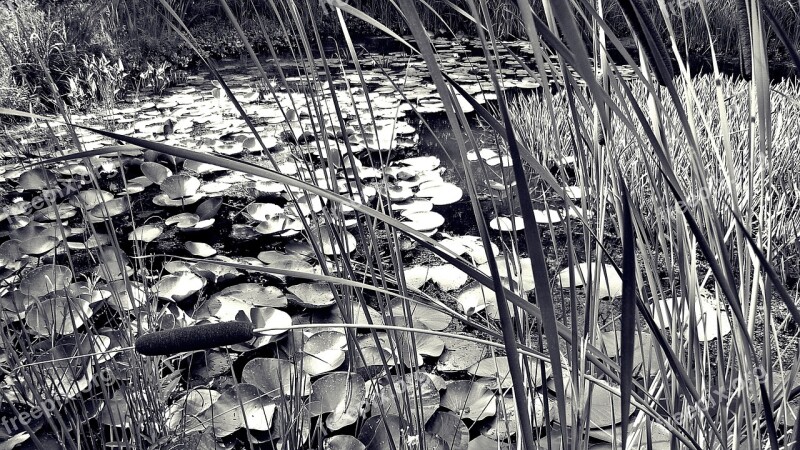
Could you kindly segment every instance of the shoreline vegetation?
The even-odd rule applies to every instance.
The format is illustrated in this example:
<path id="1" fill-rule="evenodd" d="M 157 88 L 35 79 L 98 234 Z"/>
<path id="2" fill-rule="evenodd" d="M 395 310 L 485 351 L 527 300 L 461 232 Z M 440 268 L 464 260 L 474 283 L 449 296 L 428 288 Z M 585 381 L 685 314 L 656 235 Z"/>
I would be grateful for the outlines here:
<path id="1" fill-rule="evenodd" d="M 774 0 L 541 2 L 521 0 L 326 0 L 112 1 L 19 0 L 0 5 L 0 158 L 0 449 L 312 449 L 342 450 L 627 449 L 797 449 L 800 442 L 799 160 L 800 88 L 786 62 L 796 60 L 800 28 L 793 5 Z M 160 341 L 161 337 L 190 335 L 207 344 L 204 350 L 146 357 L 134 351 L 138 338 L 150 335 L 150 348 L 197 349 Z M 240 336 L 217 336 L 213 324 L 236 321 Z"/>

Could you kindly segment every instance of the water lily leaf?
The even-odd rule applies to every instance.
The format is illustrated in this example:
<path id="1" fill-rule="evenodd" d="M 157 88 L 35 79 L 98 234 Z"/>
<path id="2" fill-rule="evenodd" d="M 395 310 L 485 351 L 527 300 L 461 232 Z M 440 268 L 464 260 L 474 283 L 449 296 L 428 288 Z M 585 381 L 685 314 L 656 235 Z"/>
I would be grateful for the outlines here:
<path id="1" fill-rule="evenodd" d="M 403 214 L 406 220 L 404 223 L 408 226 L 417 231 L 421 231 L 421 232 L 433 230 L 441 226 L 445 223 L 445 219 L 441 214 L 431 211 L 425 212 L 421 211 L 419 212 L 414 212 L 407 214 Z"/>
<path id="2" fill-rule="evenodd" d="M 241 272 L 234 268 L 226 265 L 209 262 L 201 262 L 191 266 L 191 271 L 207 279 L 207 281 L 215 283 L 224 283 L 234 279 L 240 276 Z"/>
<path id="3" fill-rule="evenodd" d="M 469 442 L 468 450 L 510 450 L 515 447 L 510 443 L 504 442 L 500 442 L 483 435 L 479 435 L 474 439 Z M 548 449 L 546 441 L 543 446 L 539 445 L 536 450 L 544 450 Z M 561 448 L 559 443 L 558 446 L 554 441 L 553 448 Z"/>
<path id="4" fill-rule="evenodd" d="M 516 435 L 517 425 L 517 418 L 515 402 L 512 395 L 496 396 L 496 407 L 497 413 L 490 420 L 485 423 L 481 429 L 482 434 L 496 440 L 505 441 Z M 539 428 L 545 425 L 545 410 L 544 401 L 542 395 L 537 393 L 528 401 L 533 411 L 531 418 L 533 427 Z"/>
<path id="5" fill-rule="evenodd" d="M 241 283 L 228 287 L 213 295 L 211 299 L 216 299 L 223 302 L 230 301 L 240 302 L 255 307 L 265 307 L 282 308 L 287 306 L 287 299 L 281 290 L 274 286 L 264 286 L 258 283 Z"/>
<path id="6" fill-rule="evenodd" d="M 472 281 L 457 297 L 457 301 L 466 315 L 469 316 L 478 313 L 491 306 L 497 309 L 497 300 L 495 291 L 487 287 L 476 281 Z"/>
<path id="7" fill-rule="evenodd" d="M 445 350 L 439 360 L 437 366 L 437 370 L 450 373 L 455 372 L 465 371 L 483 358 L 487 351 L 485 346 L 461 339 L 450 337 L 441 337 L 445 344 Z"/>
<path id="8" fill-rule="evenodd" d="M 200 193 L 187 197 L 184 197 L 176 199 L 171 199 L 167 194 L 163 193 L 154 196 L 152 200 L 154 204 L 163 207 L 182 207 L 193 204 L 200 200 L 204 197 L 204 194 Z"/>
<path id="9" fill-rule="evenodd" d="M 313 383 L 309 406 L 309 411 L 312 417 L 332 412 L 326 419 L 326 424 L 329 430 L 337 430 L 354 423 L 358 420 L 361 408 L 366 394 L 366 390 L 363 378 L 355 373 L 335 372 L 322 377 Z"/>
<path id="10" fill-rule="evenodd" d="M 450 325 L 452 318 L 448 313 L 439 310 L 427 305 L 417 302 L 411 302 L 408 306 L 411 314 L 412 322 L 415 324 L 419 323 L 424 325 L 429 329 L 435 331 L 441 331 L 445 329 Z M 406 308 L 400 298 L 392 302 L 392 313 L 395 320 L 401 323 L 405 323 L 410 321 L 405 320 Z"/>
<path id="11" fill-rule="evenodd" d="M 103 203 L 96 206 L 89 211 L 90 218 L 91 222 L 96 223 L 100 222 L 108 218 L 116 217 L 129 211 L 130 209 L 130 203 L 127 197 L 119 197 Z"/>
<path id="12" fill-rule="evenodd" d="M 364 444 L 355 437 L 348 435 L 337 435 L 326 438 L 323 442 L 323 447 L 327 450 L 365 450 L 366 448 Z"/>
<path id="13" fill-rule="evenodd" d="M 343 252 L 347 253 L 351 253 L 356 249 L 357 242 L 354 236 L 346 230 L 335 230 L 331 227 L 327 225 L 323 225 L 310 231 L 310 238 L 319 244 L 321 244 L 322 250 L 325 255 L 332 256 L 340 254 Z M 340 247 L 337 242 L 337 236 L 341 242 L 344 248 Z"/>
<path id="14" fill-rule="evenodd" d="M 297 395 L 306 396 L 310 394 L 311 384 L 309 375 L 302 371 L 297 370 L 292 362 L 285 360 L 273 358 L 256 358 L 249 361 L 242 370 L 242 381 L 252 384 L 271 398 L 275 399 L 284 396 L 292 396 Z"/>
<path id="15" fill-rule="evenodd" d="M 430 434 L 438 437 L 448 444 L 450 450 L 467 450 L 469 443 L 469 430 L 459 416 L 453 412 L 440 410 L 436 412 L 426 424 L 425 431 Z"/>
<path id="16" fill-rule="evenodd" d="M 503 231 L 507 232 L 524 230 L 525 226 L 523 218 L 520 216 L 515 216 L 513 217 L 498 217 L 491 219 L 489 223 L 489 227 L 493 230 L 498 231 Z"/>
<path id="17" fill-rule="evenodd" d="M 287 233 L 296 234 L 303 230 L 302 222 L 295 218 L 282 213 L 267 217 L 265 221 L 261 222 L 256 226 L 255 231 L 261 234 L 270 235 Z"/>
<path id="18" fill-rule="evenodd" d="M 85 210 L 91 210 L 100 204 L 111 200 L 115 198 L 112 193 L 95 189 L 89 189 L 80 192 L 77 194 L 69 198 L 69 203 L 77 208 L 82 208 Z"/>
<path id="19" fill-rule="evenodd" d="M 419 266 L 414 266 L 404 267 L 403 270 L 406 286 L 413 289 L 419 289 L 427 282 L 430 277 L 430 267 L 421 265 Z"/>
<path id="20" fill-rule="evenodd" d="M 83 325 L 94 313 L 88 301 L 76 298 L 57 297 L 52 299 L 44 299 L 32 304 L 26 315 L 26 325 L 38 334 L 46 336 L 70 334 Z"/>
<path id="21" fill-rule="evenodd" d="M 111 246 L 99 246 L 97 252 L 100 263 L 94 271 L 97 275 L 107 281 L 112 280 L 116 280 L 122 278 L 127 278 L 133 271 L 129 264 L 130 262 L 128 256 Z"/>
<path id="22" fill-rule="evenodd" d="M 161 184 L 161 190 L 172 200 L 178 200 L 188 198 L 196 195 L 201 183 L 196 177 L 180 174 L 167 177 Z"/>
<path id="23" fill-rule="evenodd" d="M 181 213 L 170 217 L 165 220 L 165 224 L 168 226 L 177 224 L 178 228 L 192 228 L 200 222 L 200 218 L 197 214 L 189 213 Z"/>
<path id="24" fill-rule="evenodd" d="M 399 376 L 379 379 L 377 391 L 372 393 L 370 400 L 372 413 L 380 413 L 382 404 L 384 415 L 398 414 L 402 417 L 413 417 L 422 412 L 422 423 L 426 423 L 440 407 L 440 395 L 438 390 L 428 374 L 423 372 L 415 372 Z M 401 396 L 408 395 L 408 402 L 399 401 L 401 410 L 398 411 L 394 392 Z M 403 391 L 407 394 L 399 394 Z M 393 383 L 393 387 L 389 383 Z"/>
<path id="25" fill-rule="evenodd" d="M 260 329 L 267 328 L 271 331 L 262 331 L 256 339 L 254 343 L 254 347 L 261 347 L 274 341 L 280 336 L 286 332 L 286 327 L 292 326 L 292 320 L 290 315 L 279 309 L 268 307 L 253 307 L 250 312 L 250 319 L 254 326 Z"/>
<path id="26" fill-rule="evenodd" d="M 212 219 L 218 214 L 224 200 L 220 197 L 215 198 L 211 198 L 206 200 L 197 207 L 196 213 L 201 221 Z"/>
<path id="27" fill-rule="evenodd" d="M 139 241 L 149 243 L 155 240 L 161 235 L 163 231 L 160 226 L 152 225 L 143 225 L 136 228 L 128 234 L 128 239 L 134 241 Z"/>
<path id="28" fill-rule="evenodd" d="M 58 265 L 46 265 L 34 269 L 25 274 L 20 282 L 19 287 L 20 292 L 31 297 L 40 298 L 54 292 L 58 292 L 67 288 L 72 282 L 73 275 L 69 267 Z"/>
<path id="29" fill-rule="evenodd" d="M 404 448 L 401 442 L 402 432 L 405 428 L 402 419 L 396 415 L 374 415 L 363 422 L 358 437 L 359 441 L 363 443 L 367 450 L 386 450 Z"/>
<path id="30" fill-rule="evenodd" d="M 269 218 L 276 215 L 283 215 L 284 211 L 282 207 L 272 203 L 252 203 L 245 208 L 244 215 L 251 220 L 258 221 L 265 221 Z"/>
<path id="31" fill-rule="evenodd" d="M 172 171 L 168 168 L 156 162 L 144 162 L 139 166 L 144 176 L 150 181 L 155 184 L 161 185 L 166 179 L 173 175 Z"/>
<path id="32" fill-rule="evenodd" d="M 33 168 L 22 173 L 18 179 L 19 186 L 26 190 L 33 190 L 40 191 L 49 189 L 56 185 L 58 181 L 57 176 L 50 170 L 42 168 Z"/>
<path id="33" fill-rule="evenodd" d="M 123 427 L 128 428 L 131 424 L 131 414 L 129 411 L 127 398 L 126 387 L 122 387 L 114 393 L 112 397 L 103 403 L 102 410 L 100 414 L 100 422 L 105 425 L 115 427 Z"/>
<path id="34" fill-rule="evenodd" d="M 183 245 L 193 256 L 204 257 L 209 257 L 214 255 L 217 253 L 216 249 L 205 243 L 188 241 Z"/>
<path id="35" fill-rule="evenodd" d="M 47 235 L 40 235 L 40 236 L 27 239 L 20 241 L 18 247 L 20 251 L 24 254 L 32 256 L 41 256 L 55 249 L 59 244 L 61 240 L 55 237 Z"/>
<path id="36" fill-rule="evenodd" d="M 24 255 L 24 254 L 20 249 L 19 245 L 21 241 L 14 239 L 10 239 L 0 244 L 0 267 L 9 267 L 17 264 Z"/>
<path id="37" fill-rule="evenodd" d="M 561 222 L 563 215 L 562 211 L 550 209 L 546 210 L 534 210 L 534 220 L 539 224 L 553 224 Z"/>
<path id="38" fill-rule="evenodd" d="M 148 291 L 146 287 L 139 282 L 126 280 L 116 280 L 108 283 L 108 288 L 111 293 L 109 300 L 109 305 L 118 311 L 131 311 L 147 304 L 148 298 Z"/>
<path id="39" fill-rule="evenodd" d="M 695 295 L 694 310 L 696 329 L 692 331 L 701 342 L 707 342 L 717 338 L 725 336 L 731 332 L 731 325 L 727 308 L 715 298 L 713 294 L 704 288 L 699 288 L 699 295 Z M 653 316 L 656 323 L 663 328 L 669 328 L 672 323 L 682 324 L 684 336 L 689 337 L 690 333 L 689 327 L 690 317 L 689 309 L 692 302 L 682 297 L 657 300 L 653 307 Z M 676 304 L 678 308 L 674 310 Z"/>
<path id="40" fill-rule="evenodd" d="M 493 416 L 497 413 L 495 395 L 484 383 L 477 381 L 472 381 L 462 380 L 448 383 L 447 388 L 441 399 L 441 405 L 446 408 L 458 414 L 462 417 L 477 421 L 487 417 Z"/>
<path id="41" fill-rule="evenodd" d="M 599 286 L 598 293 L 598 298 L 614 298 L 622 296 L 622 279 L 618 274 L 614 266 L 607 264 L 603 264 L 599 270 L 599 279 L 595 275 L 597 268 L 597 263 L 588 263 L 584 262 L 576 265 L 572 268 L 572 272 L 574 279 L 574 287 L 580 287 L 585 285 L 591 275 L 593 286 Z M 562 288 L 569 288 L 570 267 L 561 271 L 558 276 Z"/>
<path id="42" fill-rule="evenodd" d="M 420 184 L 418 192 L 414 195 L 421 198 L 429 198 L 432 204 L 437 206 L 444 205 L 449 205 L 457 202 L 463 197 L 463 193 L 462 189 L 452 183 L 431 181 Z"/>
<path id="43" fill-rule="evenodd" d="M 403 360 L 407 366 L 411 367 L 413 362 L 412 355 L 416 360 L 416 364 L 421 365 L 424 363 L 423 356 L 438 357 L 444 352 L 444 343 L 439 336 L 423 333 L 415 333 L 413 344 L 412 346 L 411 333 L 403 333 L 399 339 L 401 343 L 399 350 L 403 355 Z M 415 323 L 415 329 L 425 330 L 429 329 L 422 323 Z M 407 354 L 412 349 L 416 351 L 415 355 Z"/>
<path id="44" fill-rule="evenodd" d="M 170 301 L 181 301 L 193 295 L 203 288 L 205 284 L 205 279 L 191 272 L 178 272 L 180 273 L 167 275 L 161 278 L 153 288 L 159 298 Z"/>
<path id="45" fill-rule="evenodd" d="M 450 292 L 456 290 L 465 284 L 469 278 L 467 274 L 451 264 L 445 264 L 443 265 L 430 267 L 429 279 L 439 286 L 443 291 Z"/>
<path id="46" fill-rule="evenodd" d="M 302 369 L 311 376 L 315 376 L 332 371 L 341 366 L 345 359 L 345 351 L 347 348 L 347 341 L 346 337 L 343 333 L 336 331 L 322 331 L 313 335 L 305 341 L 303 346 Z"/>
<path id="47" fill-rule="evenodd" d="M 205 388 L 196 388 L 189 391 L 184 398 L 183 407 L 187 415 L 198 415 L 204 412 L 213 406 L 221 396 L 221 393 L 217 390 Z"/>
<path id="48" fill-rule="evenodd" d="M 340 307 L 336 305 L 323 309 L 316 309 L 311 312 L 311 323 L 328 323 L 332 324 L 347 323 L 351 323 L 359 325 L 367 325 L 370 323 L 367 319 L 362 306 L 358 301 L 351 301 L 349 305 L 342 305 L 348 311 L 352 311 L 352 320 L 346 320 L 342 317 L 342 313 Z M 366 306 L 369 316 L 370 321 L 374 324 L 383 324 L 384 320 L 380 312 L 370 306 Z"/>
<path id="49" fill-rule="evenodd" d="M 495 259 L 500 275 L 505 278 L 510 273 L 512 280 L 516 283 L 512 283 L 516 291 L 517 287 L 521 292 L 528 293 L 534 289 L 534 284 L 532 263 L 530 258 L 520 258 L 514 259 L 500 255 Z M 480 264 L 478 269 L 487 275 L 491 275 L 488 263 Z"/>
<path id="50" fill-rule="evenodd" d="M 190 170 L 199 174 L 206 174 L 216 172 L 226 171 L 226 169 L 222 167 L 193 160 L 185 160 L 183 167 L 186 170 Z"/>
<path id="51" fill-rule="evenodd" d="M 381 185 L 377 188 L 379 193 L 393 202 L 404 202 L 412 198 L 414 194 L 410 187 L 403 186 L 396 184 L 387 184 L 385 185 Z"/>
<path id="52" fill-rule="evenodd" d="M 312 283 L 304 283 L 292 286 L 288 288 L 289 292 L 294 295 L 288 297 L 289 301 L 298 306 L 308 308 L 324 308 L 335 304 L 335 297 L 328 283 L 318 282 Z"/>
<path id="53" fill-rule="evenodd" d="M 211 408 L 204 413 L 210 419 L 215 435 L 222 437 L 227 436 L 246 426 L 250 430 L 268 431 L 272 425 L 272 420 L 277 406 L 270 397 L 260 392 L 258 388 L 252 384 L 240 383 L 224 391 Z"/>
<path id="54" fill-rule="evenodd" d="M 65 220 L 69 219 L 77 215 L 77 208 L 66 202 L 60 204 L 47 207 L 37 211 L 34 213 L 33 218 L 36 221 L 44 222 L 48 221 Z"/>

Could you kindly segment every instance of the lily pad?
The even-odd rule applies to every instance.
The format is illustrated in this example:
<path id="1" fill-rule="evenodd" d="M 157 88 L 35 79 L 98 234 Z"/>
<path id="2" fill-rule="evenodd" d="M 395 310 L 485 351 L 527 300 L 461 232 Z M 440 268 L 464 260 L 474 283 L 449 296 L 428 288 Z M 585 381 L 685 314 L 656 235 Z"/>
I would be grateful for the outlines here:
<path id="1" fill-rule="evenodd" d="M 185 249 L 194 256 L 203 257 L 209 257 L 214 255 L 217 253 L 216 249 L 205 243 L 188 241 L 184 245 Z"/>
<path id="2" fill-rule="evenodd" d="M 181 301 L 195 294 L 205 286 L 205 279 L 191 272 L 180 272 L 176 274 L 172 274 L 162 277 L 154 287 L 154 290 L 160 299 L 172 301 Z"/>
<path id="3" fill-rule="evenodd" d="M 294 295 L 288 297 L 289 301 L 301 307 L 310 308 L 323 308 L 335 304 L 335 297 L 328 284 L 321 282 L 305 283 L 292 286 L 288 288 L 289 292 Z"/>
<path id="4" fill-rule="evenodd" d="M 363 378 L 356 374 L 344 372 L 335 372 L 322 377 L 313 383 L 309 406 L 312 417 L 324 414 L 330 413 L 326 418 L 326 425 L 328 429 L 334 431 L 353 424 L 358 420 L 363 402 L 366 395 L 366 390 Z"/>
<path id="5" fill-rule="evenodd" d="M 242 381 L 254 385 L 271 398 L 276 399 L 280 397 L 297 395 L 306 396 L 310 394 L 311 384 L 309 375 L 296 369 L 293 363 L 287 360 L 272 358 L 256 358 L 249 361 L 242 370 Z"/>
<path id="6" fill-rule="evenodd" d="M 61 296 L 51 299 L 45 299 L 33 303 L 26 314 L 26 325 L 38 334 L 45 336 L 70 334 L 83 325 L 94 313 L 88 301 L 77 298 L 70 298 Z"/>
<path id="7" fill-rule="evenodd" d="M 180 174 L 167 177 L 161 184 L 161 190 L 172 200 L 179 200 L 194 196 L 199 190 L 201 183 L 196 177 Z"/>
<path id="8" fill-rule="evenodd" d="M 213 407 L 206 410 L 205 414 L 211 422 L 215 434 L 220 437 L 229 436 L 245 426 L 251 430 L 267 431 L 271 428 L 273 416 L 277 407 L 270 397 L 264 394 L 254 385 L 244 383 L 240 383 L 225 390 L 213 405 Z"/>
<path id="9" fill-rule="evenodd" d="M 136 228 L 128 235 L 128 239 L 134 241 L 138 241 L 146 243 L 150 243 L 156 239 L 161 235 L 163 231 L 160 226 L 152 225 L 144 225 Z"/>
<path id="10" fill-rule="evenodd" d="M 494 393 L 483 382 L 475 381 L 462 380 L 448 383 L 447 388 L 441 399 L 441 405 L 446 408 L 458 414 L 462 417 L 477 421 L 487 417 L 494 416 L 497 411 L 495 397 Z"/>
<path id="11" fill-rule="evenodd" d="M 599 286 L 598 291 L 598 298 L 614 298 L 622 296 L 622 279 L 618 274 L 614 266 L 607 264 L 603 264 L 599 269 L 599 278 L 596 277 L 597 263 L 588 263 L 584 262 L 577 265 L 572 268 L 572 272 L 574 279 L 574 287 L 583 287 L 591 275 L 594 286 Z M 570 287 L 570 268 L 566 268 L 559 273 L 559 281 L 563 289 Z"/>

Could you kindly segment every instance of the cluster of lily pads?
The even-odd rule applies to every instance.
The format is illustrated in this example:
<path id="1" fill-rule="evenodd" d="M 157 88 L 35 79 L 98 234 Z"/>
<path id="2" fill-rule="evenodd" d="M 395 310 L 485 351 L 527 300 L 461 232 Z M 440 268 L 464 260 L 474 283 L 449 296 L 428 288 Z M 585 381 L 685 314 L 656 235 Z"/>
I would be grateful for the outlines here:
<path id="1" fill-rule="evenodd" d="M 192 85 L 102 119 L 117 132 L 208 153 L 277 163 L 277 170 L 347 196 L 354 203 L 341 205 L 343 223 L 328 223 L 318 218 L 329 205 L 323 197 L 277 183 L 190 160 L 181 161 L 126 147 L 111 155 L 48 167 L 6 166 L 0 174 L 13 192 L 1 220 L 0 264 L 6 285 L 0 298 L 4 326 L 26 330 L 40 346 L 34 361 L 21 361 L 19 348 L 5 348 L 5 360 L 25 363 L 56 362 L 41 365 L 50 376 L 33 386 L 20 370 L 4 377 L 0 389 L 10 401 L 29 405 L 33 390 L 45 391 L 64 403 L 78 398 L 113 358 L 129 358 L 130 335 L 209 322 L 246 321 L 267 330 L 248 343 L 177 357 L 176 367 L 186 360 L 193 383 L 171 398 L 165 416 L 171 432 L 184 434 L 201 448 L 228 448 L 237 439 L 292 448 L 308 445 L 312 433 L 324 432 L 326 449 L 389 449 L 389 439 L 401 448 L 425 442 L 426 448 L 469 449 L 510 448 L 517 428 L 507 359 L 487 346 L 454 335 L 414 334 L 414 354 L 410 354 L 410 334 L 381 331 L 353 333 L 335 325 L 347 323 L 366 329 L 372 324 L 409 325 L 420 331 L 443 332 L 451 326 L 452 315 L 430 304 L 393 302 L 381 311 L 358 303 L 344 304 L 337 289 L 319 279 L 321 263 L 309 243 L 319 243 L 323 259 L 354 252 L 361 244 L 347 228 L 358 225 L 353 205 L 364 204 L 382 209 L 488 273 L 488 257 L 497 259 L 507 287 L 527 295 L 534 289 L 530 259 L 511 266 L 496 245 L 486 251 L 478 237 L 447 235 L 446 207 L 462 200 L 465 192 L 449 177 L 437 156 L 409 156 L 420 138 L 408 112 L 439 113 L 443 107 L 419 60 L 399 62 L 390 64 L 390 84 L 381 70 L 363 74 L 370 90 L 364 93 L 352 71 L 339 76 L 335 86 L 318 83 L 320 95 L 312 105 L 307 94 L 277 90 L 273 96 L 257 91 L 246 75 L 227 76 L 230 87 L 256 125 L 260 142 L 237 117 L 220 86 L 195 77 Z M 431 282 L 450 296 L 467 317 L 483 313 L 489 321 L 499 319 L 495 294 L 453 266 L 417 264 L 402 271 L 407 285 L 414 290 Z M 616 442 L 620 398 L 595 388 L 591 429 L 599 441 Z M 453 47 L 442 63 L 481 102 L 494 99 L 486 73 L 457 59 L 466 48 Z M 161 272 L 146 270 L 118 248 L 118 244 L 143 257 L 165 236 L 180 243 L 189 258 L 162 261 Z M 111 427 L 134 427 L 126 402 L 132 393 L 120 384 L 106 402 L 95 406 L 97 421 Z M 557 429 L 544 421 L 548 373 L 547 369 L 531 384 L 534 425 L 552 439 L 560 439 Z M 224 246 L 205 243 L 210 232 L 225 232 L 238 241 L 268 243 L 270 247 L 254 256 L 228 255 Z M 615 298 L 621 294 L 621 279 L 611 266 L 600 265 L 599 297 Z M 510 161 L 500 148 L 482 148 L 467 155 L 472 164 L 509 167 Z M 584 264 L 558 274 L 558 283 L 567 288 L 572 278 L 580 287 L 597 265 Z M 504 233 L 522 230 L 521 217 L 510 215 L 488 217 L 491 229 Z M 536 222 L 552 226 L 576 210 L 550 209 L 536 211 Z M 539 87 L 534 79 L 515 71 L 504 74 L 508 88 L 527 89 Z M 67 256 L 71 252 L 89 257 L 97 266 L 79 275 Z M 229 205 L 234 189 L 241 189 L 254 199 L 235 212 Z M 112 329 L 106 322 L 109 312 L 129 319 L 132 330 Z M 412 360 L 426 369 L 386 374 L 382 367 L 407 365 Z M 79 132 L 85 148 L 100 148 L 111 143 Z M 30 199 L 55 186 L 71 186 L 48 196 L 39 208 Z M 709 307 L 699 306 L 698 315 L 727 318 L 709 299 Z M 708 340 L 731 331 L 721 320 L 717 330 L 702 326 Z M 226 376 L 238 358 L 246 360 L 236 383 Z M 666 327 L 675 305 L 664 304 L 659 311 Z M 231 221 L 231 230 L 217 230 L 222 213 Z M 612 334 L 605 337 L 612 358 L 618 348 Z M 650 355 L 651 342 L 642 337 L 639 354 Z M 157 207 L 161 214 L 144 217 L 137 209 Z M 643 355 L 638 366 L 648 371 L 651 366 Z M 500 191 L 506 187 L 499 181 L 488 181 Z M 458 98 L 466 113 L 472 107 Z M 322 114 L 307 114 L 316 106 Z"/>

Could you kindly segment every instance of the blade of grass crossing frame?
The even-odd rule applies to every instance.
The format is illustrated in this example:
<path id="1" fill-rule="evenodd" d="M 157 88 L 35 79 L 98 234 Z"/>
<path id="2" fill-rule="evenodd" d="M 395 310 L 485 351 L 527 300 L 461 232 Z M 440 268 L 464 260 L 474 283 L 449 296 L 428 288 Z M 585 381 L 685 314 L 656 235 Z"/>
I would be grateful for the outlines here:
<path id="1" fill-rule="evenodd" d="M 636 336 L 636 325 L 637 321 L 636 308 L 636 263 L 635 242 L 631 210 L 632 206 L 629 191 L 618 165 L 617 166 L 617 174 L 621 191 L 623 216 L 622 221 L 622 238 L 623 256 L 622 262 L 623 284 L 621 306 L 620 373 L 621 409 L 621 430 L 622 448 L 626 448 L 629 425 L 633 370 L 634 343 Z"/>

